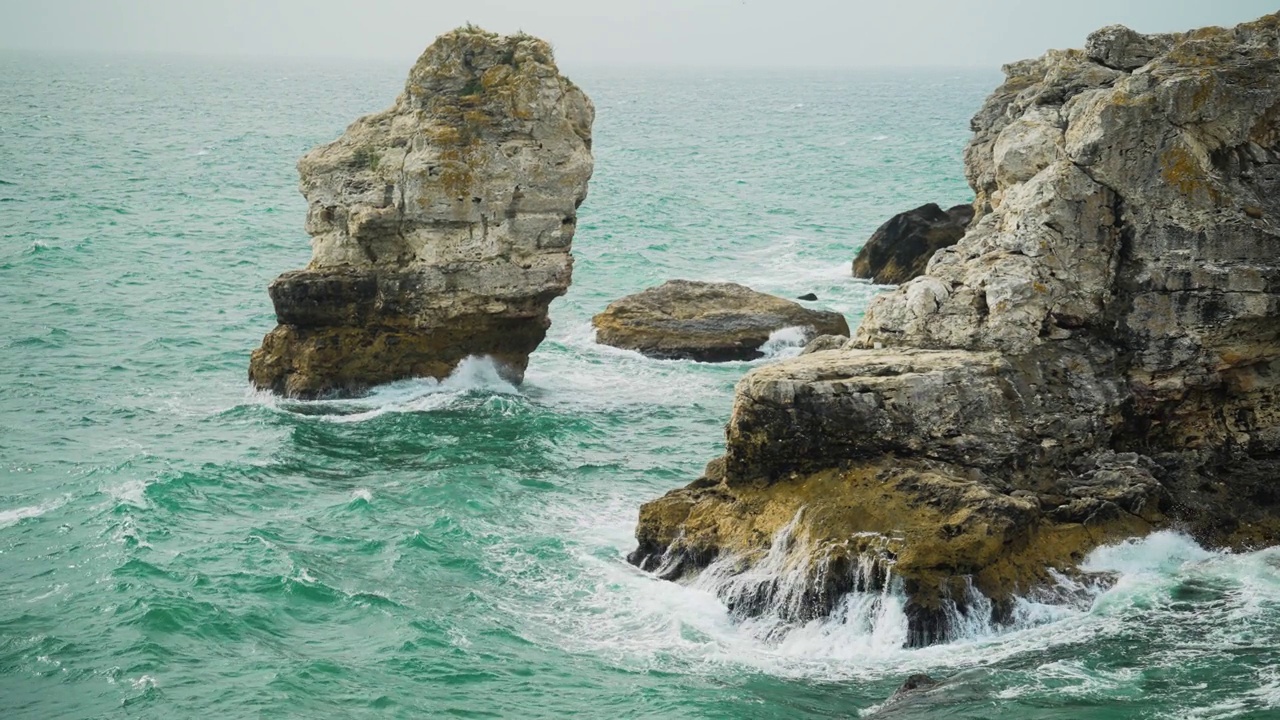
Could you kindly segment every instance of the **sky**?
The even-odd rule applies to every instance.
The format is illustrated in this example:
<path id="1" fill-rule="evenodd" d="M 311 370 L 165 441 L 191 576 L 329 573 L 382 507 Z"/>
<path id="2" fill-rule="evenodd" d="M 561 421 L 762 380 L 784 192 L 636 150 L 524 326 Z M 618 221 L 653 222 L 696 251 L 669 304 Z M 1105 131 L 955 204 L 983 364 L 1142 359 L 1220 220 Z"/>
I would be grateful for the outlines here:
<path id="1" fill-rule="evenodd" d="M 0 0 L 0 50 L 392 59 L 409 65 L 435 36 L 468 21 L 501 33 L 523 30 L 551 41 L 561 67 L 617 66 L 772 67 L 988 66 L 1039 55 L 1049 48 L 1080 47 L 1091 30 L 1120 22 L 1144 33 L 1183 30 L 1206 25 L 1232 25 L 1280 9 L 1272 0 L 790 0 Z"/>

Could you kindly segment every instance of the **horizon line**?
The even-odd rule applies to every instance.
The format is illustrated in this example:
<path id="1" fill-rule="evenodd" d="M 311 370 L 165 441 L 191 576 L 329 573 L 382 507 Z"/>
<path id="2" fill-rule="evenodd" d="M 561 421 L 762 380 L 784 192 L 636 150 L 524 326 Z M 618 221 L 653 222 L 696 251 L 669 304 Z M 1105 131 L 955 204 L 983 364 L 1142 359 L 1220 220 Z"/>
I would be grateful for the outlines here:
<path id="1" fill-rule="evenodd" d="M 389 55 L 294 54 L 288 53 L 252 53 L 110 48 L 64 48 L 0 47 L 0 55 L 27 55 L 51 57 L 100 57 L 138 59 L 158 58 L 196 60 L 271 60 L 345 62 L 380 64 L 405 63 L 403 58 Z M 558 66 L 582 69 L 587 67 L 614 70 L 654 69 L 671 70 L 983 70 L 999 72 L 1003 64 L 851 64 L 847 65 L 783 64 L 764 65 L 748 64 L 731 65 L 653 62 L 566 62 L 557 57 Z M 410 65 L 418 58 L 419 52 L 408 61 Z"/>

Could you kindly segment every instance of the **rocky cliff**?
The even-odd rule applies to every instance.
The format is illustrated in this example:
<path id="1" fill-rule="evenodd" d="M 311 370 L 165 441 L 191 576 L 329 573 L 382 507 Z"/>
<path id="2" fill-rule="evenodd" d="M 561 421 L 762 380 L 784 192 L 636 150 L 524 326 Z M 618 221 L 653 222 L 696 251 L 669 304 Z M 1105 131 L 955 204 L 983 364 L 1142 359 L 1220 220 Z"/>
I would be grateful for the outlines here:
<path id="1" fill-rule="evenodd" d="M 312 235 L 313 257 L 306 269 L 282 274 L 269 288 L 279 323 L 251 358 L 250 379 L 256 386 L 294 397 L 357 392 L 370 385 L 413 376 L 444 377 L 469 354 L 493 356 L 511 380 L 521 379 L 530 354 L 546 335 L 548 303 L 568 289 L 572 269 L 571 242 L 592 171 L 591 137 L 594 109 L 586 95 L 558 71 L 548 44 L 527 35 L 502 37 L 469 27 L 443 35 L 427 49 L 411 70 L 404 91 L 389 110 L 356 120 L 338 140 L 310 151 L 299 163 L 301 189 L 309 204 L 306 229 Z"/>
<path id="2" fill-rule="evenodd" d="M 1101 543 L 1169 526 L 1187 529 L 1211 545 L 1243 547 L 1280 542 L 1280 18 L 1280 13 L 1235 28 L 1151 36 L 1112 26 L 1091 35 L 1084 50 L 1056 51 L 1005 67 L 1006 79 L 974 117 L 965 170 L 977 197 L 978 218 L 960 243 L 936 253 L 924 275 L 875 300 L 849 344 L 757 370 L 738 383 L 725 452 L 696 483 L 643 506 L 632 561 L 674 580 L 716 563 L 743 571 L 760 561 L 780 533 L 788 536 L 787 568 L 801 583 L 762 582 L 724 598 L 738 613 L 779 612 L 800 621 L 830 611 L 844 592 L 893 584 L 905 593 L 912 643 L 944 641 L 964 618 L 1008 619 L 1015 596 L 1047 591 L 1055 571 L 1070 573 L 1087 552 Z"/>

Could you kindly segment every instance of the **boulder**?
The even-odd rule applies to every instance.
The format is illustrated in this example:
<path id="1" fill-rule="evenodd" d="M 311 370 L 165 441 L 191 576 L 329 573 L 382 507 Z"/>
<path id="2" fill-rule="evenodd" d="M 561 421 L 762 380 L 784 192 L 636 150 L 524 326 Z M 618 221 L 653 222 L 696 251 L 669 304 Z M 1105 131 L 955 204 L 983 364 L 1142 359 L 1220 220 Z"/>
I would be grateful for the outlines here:
<path id="1" fill-rule="evenodd" d="M 825 334 L 848 334 L 848 325 L 843 316 L 833 312 L 809 309 L 789 300 L 758 292 L 738 284 L 671 280 L 662 285 L 619 299 L 593 318 L 598 343 L 637 351 L 647 356 L 660 359 L 688 359 L 706 362 L 750 360 L 764 356 L 761 347 L 775 331 L 798 327 L 806 339 Z"/>
<path id="2" fill-rule="evenodd" d="M 427 49 L 411 70 L 403 92 L 390 109 L 356 120 L 338 140 L 310 151 L 298 164 L 302 191 L 309 205 L 306 225 L 314 252 L 306 269 L 284 273 L 268 287 L 279 323 L 252 355 L 249 374 L 254 386 L 286 395 L 304 397 L 357 393 L 369 386 L 408 377 L 445 377 L 468 355 L 494 357 L 506 378 L 518 382 L 549 325 L 548 304 L 568 288 L 572 269 L 571 242 L 592 171 L 591 136 L 594 109 L 586 94 L 558 72 L 548 43 L 523 34 L 504 37 L 469 27 L 444 34 Z"/>
<path id="3" fill-rule="evenodd" d="M 909 211 L 896 215 L 879 227 L 858 253 L 853 262 L 853 273 L 855 277 L 872 279 L 876 284 L 900 284 L 924 274 L 929 261 L 938 250 L 951 246 L 960 240 L 974 216 L 973 205 L 958 205 L 944 211 L 936 204 L 930 203 Z"/>
<path id="4" fill-rule="evenodd" d="M 975 117 L 965 165 L 980 214 L 960 242 L 937 253 L 922 276 L 874 299 L 850 342 L 752 371 L 737 384 L 724 452 L 697 481 L 643 506 L 631 561 L 673 580 L 697 574 L 711 564 L 739 579 L 722 585 L 722 597 L 742 616 L 770 612 L 801 622 L 830 612 L 851 589 L 902 592 L 911 645 L 945 641 L 968 627 L 997 627 L 1011 618 L 1017 596 L 1069 598 L 1070 589 L 1056 583 L 1098 545 L 1164 528 L 1182 528 L 1210 547 L 1257 548 L 1280 540 L 1280 191 L 1280 13 L 1230 29 L 1208 28 L 1171 36 L 1144 36 L 1111 28 L 1091 36 L 1088 51 L 1053 51 L 1038 59 L 1005 66 L 1006 79 Z M 752 571 L 765 559 L 790 569 L 787 583 Z"/>
<path id="5" fill-rule="evenodd" d="M 827 350 L 839 349 L 849 342 L 849 337 L 842 335 L 820 335 L 811 340 L 805 345 L 800 354 L 804 355 Z"/>

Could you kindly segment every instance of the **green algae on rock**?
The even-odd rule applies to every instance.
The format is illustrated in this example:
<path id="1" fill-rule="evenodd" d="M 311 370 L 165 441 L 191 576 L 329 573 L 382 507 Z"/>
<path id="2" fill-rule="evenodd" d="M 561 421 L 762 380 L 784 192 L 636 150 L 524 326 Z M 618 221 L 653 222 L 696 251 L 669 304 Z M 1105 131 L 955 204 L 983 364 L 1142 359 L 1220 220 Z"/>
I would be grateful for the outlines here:
<path id="1" fill-rule="evenodd" d="M 729 557 L 740 574 L 764 560 L 784 535 L 803 590 L 784 610 L 797 622 L 831 611 L 840 594 L 896 581 L 905 593 L 911 644 L 945 641 L 971 613 L 997 623 L 1010 617 L 1016 597 L 1044 592 L 1099 544 L 1165 527 L 1183 527 L 1211 546 L 1252 547 L 1280 540 L 1280 233 L 1280 13 L 1238 27 L 1150 37 L 1112 26 L 1090 36 L 1086 51 L 1059 51 L 1005 67 L 1007 78 L 974 119 L 965 161 L 979 216 L 963 239 L 935 256 L 924 275 L 875 300 L 849 343 L 751 372 L 738 384 L 723 455 L 702 478 L 642 507 L 632 562 L 670 579 L 691 576 Z M 745 615 L 765 612 L 779 590 L 778 577 L 724 598 Z"/>
<path id="2" fill-rule="evenodd" d="M 467 355 L 492 356 L 511 380 L 521 380 L 530 354 L 546 335 L 549 302 L 567 290 L 572 272 L 571 242 L 592 171 L 591 136 L 594 108 L 585 94 L 557 70 L 549 44 L 527 35 L 499 36 L 470 26 L 443 35 L 429 47 L 410 71 L 404 90 L 391 109 L 356 120 L 338 140 L 310 151 L 298 164 L 302 192 L 309 204 L 306 228 L 313 238 L 313 258 L 306 269 L 283 274 L 269 286 L 279 323 L 252 356 L 249 377 L 257 387 L 300 397 L 355 393 L 375 384 L 416 376 L 443 378 Z"/>

